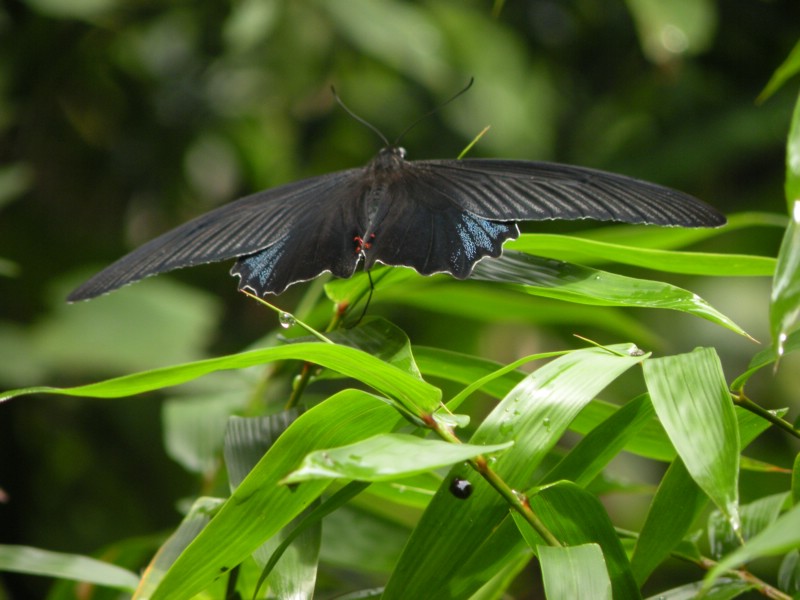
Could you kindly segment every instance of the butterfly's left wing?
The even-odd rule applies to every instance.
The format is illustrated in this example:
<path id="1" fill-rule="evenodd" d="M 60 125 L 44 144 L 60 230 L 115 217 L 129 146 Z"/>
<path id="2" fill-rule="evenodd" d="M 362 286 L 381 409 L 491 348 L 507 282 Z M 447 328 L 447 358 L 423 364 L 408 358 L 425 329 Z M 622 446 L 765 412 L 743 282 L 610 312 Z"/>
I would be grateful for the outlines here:
<path id="1" fill-rule="evenodd" d="M 695 227 L 718 227 L 726 222 L 725 217 L 709 205 L 687 194 L 662 186 L 630 177 L 587 168 L 555 163 L 484 159 L 414 161 L 408 164 L 418 177 L 467 211 L 484 219 L 510 221 L 562 219 L 590 219 L 670 226 Z"/>
<path id="2" fill-rule="evenodd" d="M 68 297 L 69 301 L 89 299 L 149 276 L 185 267 L 261 253 L 260 258 L 243 264 L 236 272 L 241 278 L 241 287 L 247 287 L 259 293 L 279 293 L 292 283 L 314 277 L 328 270 L 341 277 L 352 276 L 358 259 L 352 239 L 365 226 L 364 195 L 364 169 L 352 169 L 302 180 L 248 196 L 202 215 L 148 242 L 104 269 L 73 291 Z"/>

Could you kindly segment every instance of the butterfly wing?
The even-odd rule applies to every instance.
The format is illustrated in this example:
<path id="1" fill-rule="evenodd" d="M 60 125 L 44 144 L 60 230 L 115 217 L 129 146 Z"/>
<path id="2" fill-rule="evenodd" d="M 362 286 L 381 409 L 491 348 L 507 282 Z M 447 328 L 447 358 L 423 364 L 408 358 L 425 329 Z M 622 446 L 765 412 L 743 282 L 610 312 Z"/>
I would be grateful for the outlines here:
<path id="1" fill-rule="evenodd" d="M 469 212 L 485 219 L 507 221 L 562 219 L 592 219 L 672 226 L 695 227 L 716 227 L 726 223 L 725 217 L 710 206 L 691 196 L 675 190 L 637 179 L 587 168 L 555 163 L 484 159 L 436 160 L 410 162 L 420 178 Z"/>
<path id="2" fill-rule="evenodd" d="M 307 179 L 251 195 L 200 216 L 146 243 L 89 279 L 70 294 L 68 301 L 90 299 L 148 276 L 181 268 L 253 254 L 272 247 L 273 270 L 282 275 L 267 281 L 266 291 L 275 291 L 268 286 L 273 285 L 281 291 L 290 283 L 315 276 L 327 270 L 341 277 L 351 276 L 357 261 L 352 244 L 343 233 L 364 225 L 362 201 L 364 169 L 353 169 Z M 250 270 L 241 268 L 242 286 L 261 290 L 261 286 L 249 284 Z"/>
<path id="3" fill-rule="evenodd" d="M 461 205 L 457 196 L 452 195 L 448 189 L 438 186 L 438 181 L 430 181 L 426 173 L 415 168 L 416 163 L 404 163 L 398 173 L 384 188 L 371 219 L 369 228 L 364 237 L 369 246 L 365 251 L 365 268 L 370 268 L 375 261 L 394 266 L 408 266 L 425 275 L 446 272 L 460 279 L 468 277 L 475 263 L 485 256 L 498 257 L 502 252 L 502 245 L 508 239 L 515 238 L 520 234 L 515 223 L 485 219 L 465 210 Z"/>

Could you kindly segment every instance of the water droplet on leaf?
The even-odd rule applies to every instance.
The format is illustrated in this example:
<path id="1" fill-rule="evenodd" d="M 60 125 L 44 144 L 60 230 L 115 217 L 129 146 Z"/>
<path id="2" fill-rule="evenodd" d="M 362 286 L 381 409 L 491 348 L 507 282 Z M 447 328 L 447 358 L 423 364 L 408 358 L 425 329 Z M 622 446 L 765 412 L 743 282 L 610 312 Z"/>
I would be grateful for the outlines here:
<path id="1" fill-rule="evenodd" d="M 286 329 L 292 326 L 296 323 L 294 316 L 287 312 L 281 312 L 279 315 L 279 322 L 282 327 Z"/>

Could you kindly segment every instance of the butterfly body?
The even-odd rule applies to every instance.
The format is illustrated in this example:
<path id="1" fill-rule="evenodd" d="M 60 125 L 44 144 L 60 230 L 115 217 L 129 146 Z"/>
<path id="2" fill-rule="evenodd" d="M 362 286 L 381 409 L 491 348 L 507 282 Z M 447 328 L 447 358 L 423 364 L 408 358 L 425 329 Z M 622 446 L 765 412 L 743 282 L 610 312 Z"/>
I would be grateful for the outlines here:
<path id="1" fill-rule="evenodd" d="M 314 177 L 256 193 L 206 213 L 141 246 L 87 281 L 68 296 L 70 301 L 92 298 L 143 278 L 179 268 L 236 258 L 231 273 L 239 278 L 239 286 L 260 295 L 280 293 L 294 283 L 309 280 L 326 271 L 343 278 L 352 276 L 360 262 L 367 270 L 377 263 L 410 267 L 425 275 L 443 272 L 462 279 L 468 277 L 479 259 L 501 255 L 503 243 L 520 235 L 516 221 L 560 219 L 592 219 L 688 227 L 720 226 L 726 219 L 713 208 L 681 192 L 625 176 L 557 163 L 488 159 L 406 161 L 404 149 L 389 145 L 364 167 Z"/>

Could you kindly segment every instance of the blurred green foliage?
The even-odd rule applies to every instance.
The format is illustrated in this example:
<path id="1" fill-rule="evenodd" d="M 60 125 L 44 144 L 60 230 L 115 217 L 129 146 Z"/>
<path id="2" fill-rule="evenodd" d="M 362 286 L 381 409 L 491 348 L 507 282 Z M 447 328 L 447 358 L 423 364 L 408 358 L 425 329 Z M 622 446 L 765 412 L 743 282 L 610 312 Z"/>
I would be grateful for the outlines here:
<path id="1" fill-rule="evenodd" d="M 797 42 L 800 5 L 789 0 L 673 1 L 510 0 L 493 19 L 491 2 L 475 0 L 253 0 L 167 3 L 118 0 L 26 0 L 0 5 L 0 389 L 47 383 L 69 385 L 245 348 L 275 328 L 275 317 L 239 295 L 225 265 L 213 265 L 146 282 L 85 305 L 65 306 L 65 293 L 89 273 L 166 229 L 241 195 L 303 177 L 365 163 L 382 143 L 337 107 L 330 89 L 332 84 L 349 107 L 392 139 L 475 77 L 471 91 L 420 123 L 401 140 L 412 158 L 454 157 L 486 125 L 492 126 L 471 155 L 568 162 L 620 172 L 680 188 L 729 213 L 754 210 L 785 213 L 783 152 L 797 87 L 790 83 L 757 107 L 754 100 Z M 159 398 L 143 397 L 106 404 L 67 398 L 22 398 L 0 409 L 0 488 L 9 499 L 0 505 L 0 541 L 87 554 L 125 537 L 174 528 L 179 499 L 207 492 L 204 484 L 168 458 L 162 440 Z M 377 295 L 370 312 L 390 317 L 418 344 L 433 344 L 507 362 L 533 352 L 576 346 L 574 320 L 548 300 L 537 300 L 538 318 L 505 322 L 506 308 L 498 308 L 498 324 L 471 321 L 463 306 L 448 312 L 381 301 Z M 686 316 L 590 308 L 579 333 L 612 342 L 622 330 L 672 352 L 715 345 L 732 374 L 742 372 L 756 349 L 751 342 Z M 673 279 L 690 287 L 760 340 L 769 340 L 768 279 Z M 768 407 L 797 406 L 798 362 L 789 355 L 777 377 L 761 373 L 748 390 Z M 708 241 L 702 249 L 775 256 L 781 231 L 765 227 Z M 0 597 L 42 597 L 45 581 L 3 574 Z M 777 434 L 754 448 L 758 458 L 784 466 L 798 445 Z M 610 508 L 637 528 L 643 518 L 641 501 L 623 496 Z M 771 482 L 747 472 L 740 486 L 744 501 L 762 495 Z M 525 229 L 552 233 L 587 229 L 586 225 L 547 223 Z M 296 311 L 306 285 L 293 288 L 278 300 L 281 306 Z M 622 459 L 617 472 L 640 468 Z M 689 580 L 680 569 L 665 576 Z"/>

